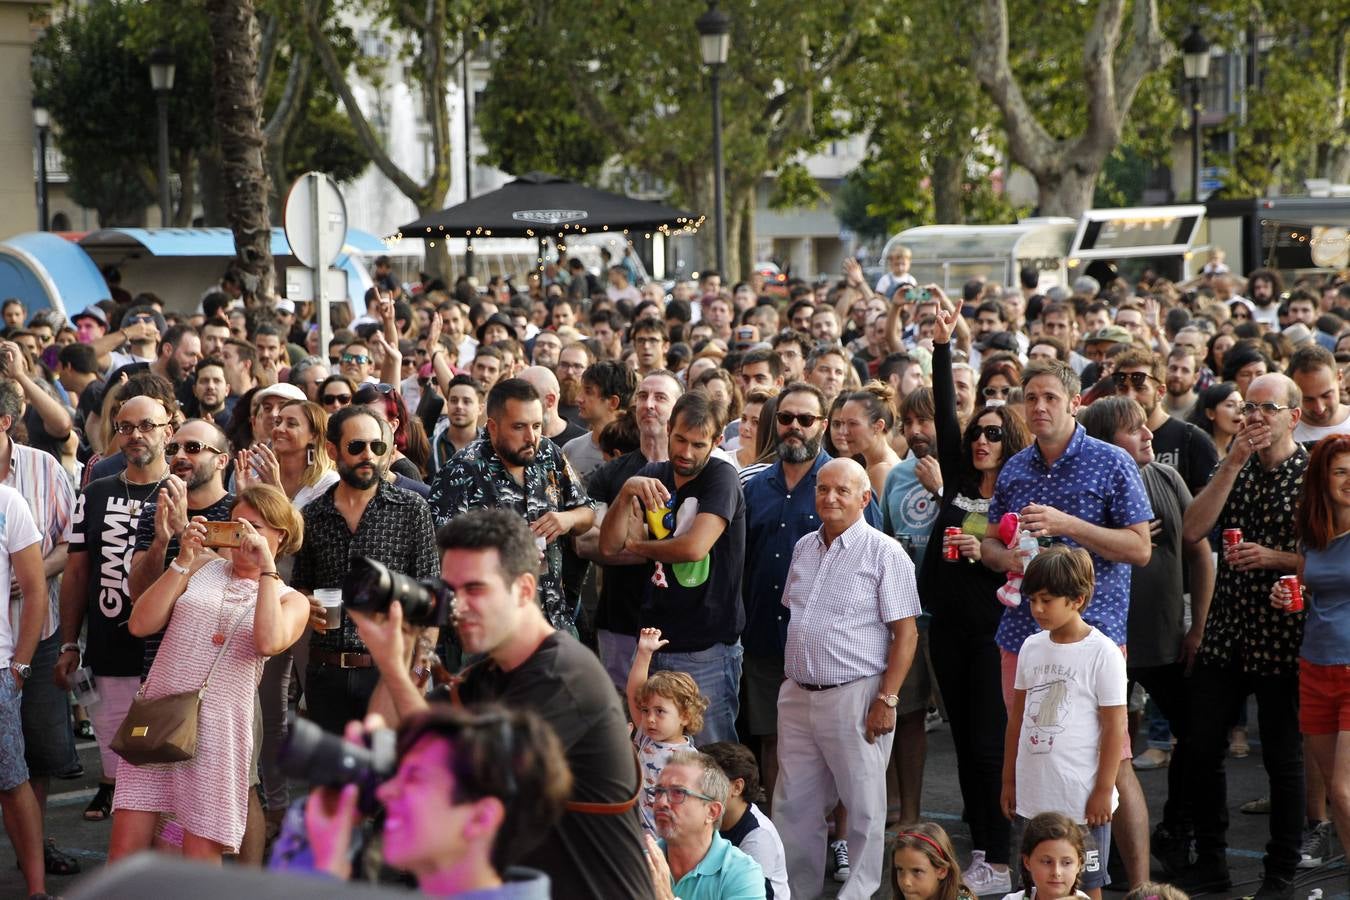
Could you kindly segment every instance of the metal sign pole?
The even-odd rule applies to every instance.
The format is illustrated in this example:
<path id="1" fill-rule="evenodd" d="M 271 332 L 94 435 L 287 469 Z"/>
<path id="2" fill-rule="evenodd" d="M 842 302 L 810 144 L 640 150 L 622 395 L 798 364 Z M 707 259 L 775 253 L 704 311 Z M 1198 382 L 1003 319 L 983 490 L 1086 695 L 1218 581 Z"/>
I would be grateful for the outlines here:
<path id="1" fill-rule="evenodd" d="M 321 175 L 316 172 L 309 172 L 304 176 L 311 182 L 312 210 L 314 224 L 313 233 L 313 252 L 318 263 L 312 267 L 313 279 L 313 289 L 320 335 L 319 356 L 326 360 L 332 335 L 330 306 L 325 291 L 325 275 L 328 263 L 323 257 L 322 235 L 327 222 L 327 214 L 324 192 L 320 181 Z"/>

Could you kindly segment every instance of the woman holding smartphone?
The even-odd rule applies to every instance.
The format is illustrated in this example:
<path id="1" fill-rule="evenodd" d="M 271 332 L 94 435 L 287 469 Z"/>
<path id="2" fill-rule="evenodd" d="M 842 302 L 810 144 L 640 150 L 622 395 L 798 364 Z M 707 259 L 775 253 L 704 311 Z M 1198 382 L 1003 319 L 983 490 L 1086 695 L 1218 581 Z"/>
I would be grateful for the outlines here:
<path id="1" fill-rule="evenodd" d="M 108 860 L 115 861 L 150 846 L 161 814 L 171 816 L 183 829 L 183 856 L 219 864 L 223 853 L 238 851 L 243 836 L 248 803 L 250 761 L 252 756 L 254 697 L 266 658 L 281 652 L 298 640 L 310 615 L 307 598 L 285 586 L 276 570 L 276 555 L 294 552 L 303 539 L 303 521 L 285 494 L 270 486 L 252 486 L 239 491 L 230 523 L 208 523 L 198 516 L 187 526 L 176 558 L 135 604 L 127 628 L 139 638 L 167 629 L 142 691 L 148 700 L 201 689 L 210 678 L 199 708 L 196 756 L 180 762 L 135 766 L 123 760 L 119 765 Z M 239 547 L 211 549 L 207 546 L 208 525 L 238 526 Z"/>
<path id="2" fill-rule="evenodd" d="M 290 399 L 275 412 L 270 447 L 262 443 L 239 453 L 236 471 L 243 474 L 238 483 L 242 488 L 262 483 L 280 489 L 299 512 L 339 480 L 323 441 L 328 415 L 321 406 L 313 402 Z M 270 839 L 279 829 L 289 802 L 288 784 L 275 759 L 285 733 L 292 664 L 302 680 L 308 661 L 308 639 L 268 659 L 259 691 L 262 714 L 262 746 L 258 764 Z M 287 554 L 277 559 L 277 568 L 284 582 L 289 582 L 294 556 Z M 323 627 L 323 608 L 311 605 L 311 624 Z"/>

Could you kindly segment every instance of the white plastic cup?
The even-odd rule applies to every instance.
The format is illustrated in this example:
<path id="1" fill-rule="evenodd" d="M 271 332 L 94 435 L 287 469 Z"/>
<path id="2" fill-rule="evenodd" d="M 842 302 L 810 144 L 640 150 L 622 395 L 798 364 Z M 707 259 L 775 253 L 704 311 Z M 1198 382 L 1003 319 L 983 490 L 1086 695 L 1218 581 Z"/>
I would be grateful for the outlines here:
<path id="1" fill-rule="evenodd" d="M 94 674 L 88 666 L 79 668 L 74 674 L 74 691 L 77 703 L 87 710 L 98 703 L 101 699 L 95 684 Z"/>
<path id="2" fill-rule="evenodd" d="M 319 589 L 314 591 L 314 597 L 324 609 L 326 620 L 325 630 L 331 630 L 339 628 L 341 623 L 342 593 L 341 589 Z"/>

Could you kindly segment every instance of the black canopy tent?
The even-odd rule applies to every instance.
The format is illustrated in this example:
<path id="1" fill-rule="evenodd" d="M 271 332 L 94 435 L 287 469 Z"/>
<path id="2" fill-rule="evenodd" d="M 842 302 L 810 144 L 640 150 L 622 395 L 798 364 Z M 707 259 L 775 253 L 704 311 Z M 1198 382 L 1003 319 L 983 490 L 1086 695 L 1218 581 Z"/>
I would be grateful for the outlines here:
<path id="1" fill-rule="evenodd" d="M 618 232 L 628 236 L 641 231 L 646 238 L 657 232 L 666 236 L 697 231 L 705 218 L 657 201 L 640 200 L 579 184 L 549 173 L 529 172 L 498 189 L 401 226 L 397 237 L 429 240 L 460 238 L 536 238 L 542 247 L 544 240 L 552 238 L 561 248 L 570 234 Z"/>

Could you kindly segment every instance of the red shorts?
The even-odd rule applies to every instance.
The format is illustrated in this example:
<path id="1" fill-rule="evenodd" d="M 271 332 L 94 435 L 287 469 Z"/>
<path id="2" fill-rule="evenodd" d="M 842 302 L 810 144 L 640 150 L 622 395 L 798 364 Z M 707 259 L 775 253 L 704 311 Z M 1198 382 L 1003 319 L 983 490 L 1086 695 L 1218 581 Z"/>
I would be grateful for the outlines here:
<path id="1" fill-rule="evenodd" d="M 1303 734 L 1322 735 L 1350 732 L 1350 665 L 1323 666 L 1312 663 L 1305 659 L 1300 658 L 1299 698 L 1300 702 L 1300 730 Z"/>
<path id="2" fill-rule="evenodd" d="M 1006 708 L 1010 711 L 1012 707 L 1018 655 L 1000 648 L 1002 685 L 1002 693 Z M 1133 757 L 1131 736 L 1127 727 L 1124 737 L 1121 760 L 1129 760 Z M 1127 657 L 1127 649 L 1124 645 L 1120 645 L 1121 653 Z"/>

